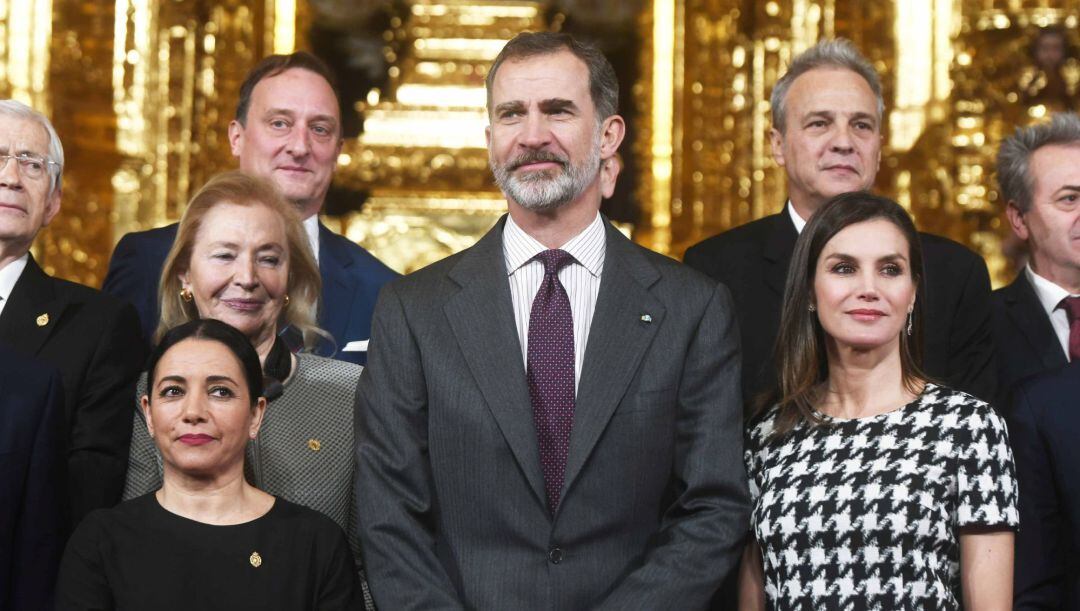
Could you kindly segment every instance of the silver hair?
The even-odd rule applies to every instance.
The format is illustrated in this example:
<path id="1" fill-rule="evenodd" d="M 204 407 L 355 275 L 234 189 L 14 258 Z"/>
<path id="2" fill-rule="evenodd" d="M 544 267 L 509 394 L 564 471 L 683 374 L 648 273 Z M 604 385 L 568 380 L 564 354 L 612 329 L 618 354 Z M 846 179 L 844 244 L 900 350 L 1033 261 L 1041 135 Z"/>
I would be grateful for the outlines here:
<path id="1" fill-rule="evenodd" d="M 1023 213 L 1029 211 L 1033 203 L 1034 179 L 1030 172 L 1030 159 L 1037 149 L 1050 145 L 1080 146 L 1080 118 L 1074 113 L 1055 113 L 1049 122 L 1019 128 L 1001 144 L 997 158 L 997 178 L 1005 203 L 1012 202 Z"/>
<path id="2" fill-rule="evenodd" d="M 849 70 L 859 75 L 866 81 L 876 98 L 879 124 L 884 111 L 884 103 L 880 79 L 876 71 L 870 63 L 848 39 L 839 39 L 821 41 L 798 55 L 793 59 L 784 75 L 777 81 L 772 90 L 770 101 L 773 127 L 783 134 L 786 126 L 786 96 L 792 84 L 800 75 L 817 68 L 836 68 Z"/>
<path id="3" fill-rule="evenodd" d="M 48 135 L 49 141 L 47 157 L 57 165 L 48 164 L 48 170 L 50 178 L 50 193 L 54 193 L 62 187 L 62 177 L 64 165 L 64 153 L 61 141 L 54 127 L 46 116 L 23 103 L 13 99 L 0 100 L 0 115 L 34 121 L 43 127 Z"/>

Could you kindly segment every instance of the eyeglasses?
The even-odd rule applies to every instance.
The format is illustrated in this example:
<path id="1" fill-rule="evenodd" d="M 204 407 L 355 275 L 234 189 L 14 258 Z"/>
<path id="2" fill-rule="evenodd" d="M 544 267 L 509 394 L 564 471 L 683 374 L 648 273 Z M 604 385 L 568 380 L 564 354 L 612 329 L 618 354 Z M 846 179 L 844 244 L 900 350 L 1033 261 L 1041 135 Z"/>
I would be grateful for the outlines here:
<path id="1" fill-rule="evenodd" d="M 59 166 L 57 162 L 34 155 L 23 153 L 13 155 L 9 154 L 0 154 L 0 171 L 4 170 L 7 166 L 9 160 L 13 159 L 17 161 L 20 173 L 25 177 L 31 179 L 38 179 L 45 175 L 50 165 Z"/>

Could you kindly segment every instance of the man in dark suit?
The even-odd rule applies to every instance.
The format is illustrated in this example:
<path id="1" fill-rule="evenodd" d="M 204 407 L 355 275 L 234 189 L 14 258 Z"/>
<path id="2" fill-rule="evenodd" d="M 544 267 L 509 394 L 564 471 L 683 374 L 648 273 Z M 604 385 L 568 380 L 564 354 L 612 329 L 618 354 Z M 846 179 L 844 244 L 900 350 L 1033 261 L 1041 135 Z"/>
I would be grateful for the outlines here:
<path id="1" fill-rule="evenodd" d="M 786 171 L 789 202 L 780 212 L 705 240 L 686 251 L 685 262 L 731 288 L 740 327 L 743 355 L 743 389 L 747 408 L 754 404 L 759 394 L 772 388 L 775 381 L 774 352 L 785 281 L 796 238 L 808 218 L 833 195 L 872 188 L 880 164 L 883 103 L 878 75 L 849 41 L 839 40 L 822 42 L 793 59 L 785 75 L 775 84 L 771 99 L 773 122 L 771 137 L 773 157 Z M 994 392 L 989 305 L 990 283 L 983 259 L 961 245 L 941 237 L 921 233 L 925 264 L 919 288 L 924 320 L 924 371 L 954 387 L 990 401 Z"/>
<path id="2" fill-rule="evenodd" d="M 318 221 L 342 144 L 339 104 L 330 71 L 320 59 L 302 51 L 288 55 L 269 55 L 251 70 L 242 86 L 235 119 L 229 125 L 230 146 L 242 170 L 272 180 L 299 209 L 320 269 L 323 283 L 318 322 L 336 340 L 336 358 L 362 363 L 366 353 L 361 350 L 369 336 L 372 311 L 380 287 L 398 275 L 357 244 L 331 231 Z M 158 286 L 164 260 L 176 236 L 177 223 L 165 227 L 129 234 L 120 239 L 111 259 L 103 290 L 131 302 L 138 309 L 144 333 L 151 339 L 159 320 Z M 330 355 L 333 347 L 327 346 L 319 352 Z"/>
<path id="3" fill-rule="evenodd" d="M 1080 362 L 1075 361 L 1057 370 L 1045 372 L 1017 385 L 1008 417 L 1009 440 L 1014 453 L 1019 491 L 1020 528 L 1016 536 L 1014 595 L 1015 609 L 1080 609 L 1080 443 Z"/>
<path id="4" fill-rule="evenodd" d="M 369 361 L 357 393 L 357 491 L 362 549 L 376 606 L 389 609 L 701 609 L 735 562 L 748 524 L 748 499 L 741 447 L 737 341 L 728 290 L 690 269 L 629 242 L 598 213 L 602 194 L 619 168 L 610 165 L 626 129 L 616 110 L 618 85 L 611 66 L 599 52 L 563 34 L 520 34 L 504 47 L 489 73 L 489 154 L 494 174 L 508 201 L 509 214 L 473 247 L 386 286 L 376 307 Z"/>
<path id="5" fill-rule="evenodd" d="M 1073 113 L 1055 114 L 1051 122 L 1019 129 L 1001 145 L 998 157 L 998 178 L 1012 231 L 1029 246 L 1029 262 L 1011 284 L 994 292 L 992 304 L 997 359 L 1000 405 L 1011 405 L 1011 391 L 1022 379 L 1047 370 L 1059 368 L 1080 357 L 1080 119 Z"/>
<path id="6" fill-rule="evenodd" d="M 61 373 L 65 399 L 64 416 L 67 454 L 68 498 L 73 524 L 94 508 L 111 506 L 120 500 L 126 470 L 132 422 L 135 382 L 142 365 L 145 349 L 134 308 L 88 287 L 50 277 L 40 268 L 28 250 L 37 234 L 60 210 L 64 150 L 48 119 L 17 101 L 0 100 L 0 152 L 3 165 L 0 169 L 0 340 L 25 355 L 33 356 L 57 368 Z"/>
<path id="7" fill-rule="evenodd" d="M 11 611 L 49 609 L 58 565 L 66 537 L 64 523 L 65 486 L 64 477 L 63 391 L 59 375 L 54 368 L 0 344 L 0 453 L 4 466 L 0 473 L 0 609 Z"/>

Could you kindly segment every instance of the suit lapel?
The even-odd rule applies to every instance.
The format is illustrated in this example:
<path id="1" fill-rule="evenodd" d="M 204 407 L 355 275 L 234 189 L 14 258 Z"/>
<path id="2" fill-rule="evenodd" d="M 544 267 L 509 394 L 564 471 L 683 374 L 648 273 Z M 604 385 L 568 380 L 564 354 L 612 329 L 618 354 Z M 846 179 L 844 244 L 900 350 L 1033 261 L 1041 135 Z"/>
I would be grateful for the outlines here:
<path id="1" fill-rule="evenodd" d="M 444 311 L 466 362 L 493 416 L 539 501 L 546 505 L 543 477 L 539 461 L 539 449 L 521 354 L 521 346 L 517 333 L 502 246 L 502 234 L 506 216 L 465 254 L 447 275 L 462 288 L 447 301 Z"/>
<path id="2" fill-rule="evenodd" d="M 319 324 L 339 342 L 349 341 L 346 337 L 349 320 L 349 307 L 353 302 L 354 293 L 357 287 L 354 279 L 346 270 L 352 263 L 351 259 L 341 252 L 336 236 L 320 222 L 319 227 L 319 266 L 323 285 Z M 338 350 L 342 349 L 345 345 L 339 345 Z"/>
<path id="3" fill-rule="evenodd" d="M 656 269 L 633 244 L 609 224 L 605 223 L 607 234 L 606 252 L 600 288 L 587 344 L 581 378 L 579 382 L 565 478 L 564 493 L 568 490 L 589 456 L 634 377 L 642 358 L 662 324 L 666 312 L 664 306 L 647 291 L 661 277 Z M 642 321 L 644 315 L 651 316 L 651 322 Z"/>
<path id="4" fill-rule="evenodd" d="M 57 325 L 66 305 L 56 294 L 53 280 L 43 272 L 31 255 L 23 272 L 13 288 L 9 301 L 0 315 L 0 339 L 16 347 L 19 351 L 29 354 L 36 354 Z"/>
<path id="5" fill-rule="evenodd" d="M 767 239 L 763 253 L 765 261 L 765 267 L 764 271 L 766 284 L 779 296 L 783 295 L 787 274 L 798 233 L 788 214 L 786 207 L 778 214 L 773 216 L 772 229 Z"/>
<path id="6" fill-rule="evenodd" d="M 1016 280 L 1004 290 L 1008 307 L 1007 311 L 1010 319 L 1019 329 L 1033 351 L 1037 353 L 1044 368 L 1049 369 L 1064 365 L 1067 361 L 1056 334 L 1033 288 L 1027 280 L 1025 272 L 1021 271 Z"/>

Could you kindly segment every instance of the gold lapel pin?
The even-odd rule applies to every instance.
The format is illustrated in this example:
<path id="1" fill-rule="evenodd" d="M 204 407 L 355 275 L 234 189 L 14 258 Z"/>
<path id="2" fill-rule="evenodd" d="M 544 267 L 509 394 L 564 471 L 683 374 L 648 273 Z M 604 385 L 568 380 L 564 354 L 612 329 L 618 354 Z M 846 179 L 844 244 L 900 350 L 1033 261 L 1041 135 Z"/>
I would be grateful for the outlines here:
<path id="1" fill-rule="evenodd" d="M 262 563 L 262 559 L 256 550 L 249 556 L 249 561 L 252 566 L 256 568 L 260 567 Z"/>
<path id="2" fill-rule="evenodd" d="M 320 440 L 312 438 L 308 440 L 308 446 L 311 451 L 318 452 L 321 448 L 321 444 Z"/>
<path id="3" fill-rule="evenodd" d="M 36 318 L 36 323 L 38 327 L 42 327 L 46 326 L 49 322 L 49 317 L 48 313 L 43 313 Z"/>

